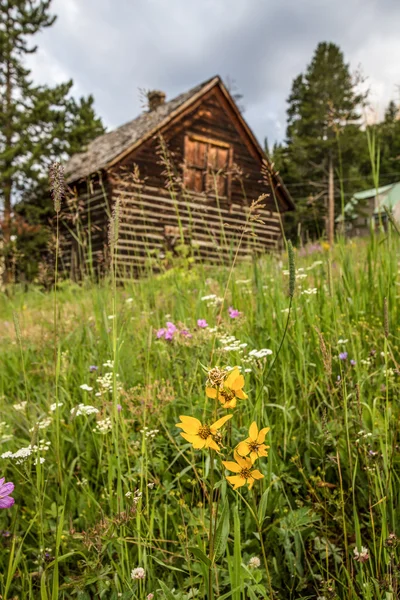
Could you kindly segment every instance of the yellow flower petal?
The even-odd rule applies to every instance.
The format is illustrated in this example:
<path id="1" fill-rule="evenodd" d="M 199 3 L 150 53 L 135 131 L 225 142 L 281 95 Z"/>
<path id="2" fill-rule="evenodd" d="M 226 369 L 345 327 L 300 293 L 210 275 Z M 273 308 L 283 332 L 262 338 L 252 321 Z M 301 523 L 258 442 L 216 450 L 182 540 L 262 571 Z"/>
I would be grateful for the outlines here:
<path id="1" fill-rule="evenodd" d="M 267 457 L 268 455 L 267 448 L 269 448 L 269 445 L 268 447 L 263 444 L 263 445 L 258 448 L 258 453 L 259 457 Z"/>
<path id="2" fill-rule="evenodd" d="M 217 443 L 213 440 L 211 436 L 209 436 L 206 441 L 206 447 L 210 448 L 219 452 L 220 448 Z"/>
<path id="3" fill-rule="evenodd" d="M 192 444 L 194 449 L 200 449 L 204 448 L 206 441 L 198 436 L 192 434 L 182 433 L 181 432 L 181 436 Z"/>
<path id="4" fill-rule="evenodd" d="M 239 443 L 237 447 L 237 452 L 242 456 L 246 456 L 249 454 L 250 450 L 248 443 L 245 441 L 243 441 Z"/>
<path id="5" fill-rule="evenodd" d="M 235 391 L 236 397 L 243 400 L 248 398 L 248 395 L 241 389 Z"/>
<path id="6" fill-rule="evenodd" d="M 201 422 L 197 419 L 193 417 L 189 416 L 181 416 L 179 417 L 183 423 L 179 423 L 175 426 L 182 428 L 186 433 L 190 434 L 194 434 L 198 433 L 199 429 L 201 426 Z"/>
<path id="7" fill-rule="evenodd" d="M 234 367 L 230 372 L 226 379 L 224 383 L 225 386 L 231 389 L 233 389 L 232 386 L 234 382 L 240 373 L 238 367 Z"/>
<path id="8" fill-rule="evenodd" d="M 257 424 L 255 421 L 250 425 L 249 432 L 249 436 L 252 440 L 253 441 L 257 441 L 258 433 L 258 429 Z"/>
<path id="9" fill-rule="evenodd" d="M 266 435 L 270 430 L 270 427 L 266 427 L 266 428 L 261 429 L 258 435 L 257 442 L 257 443 L 261 444 L 264 442 Z"/>
<path id="10" fill-rule="evenodd" d="M 226 469 L 235 473 L 239 473 L 241 470 L 241 469 L 240 465 L 235 462 L 231 461 L 222 461 L 222 463 Z"/>
<path id="11" fill-rule="evenodd" d="M 206 393 L 207 397 L 212 398 L 217 398 L 217 390 L 214 388 L 207 387 L 206 389 Z"/>
<path id="12" fill-rule="evenodd" d="M 233 476 L 227 476 L 226 479 L 233 485 L 235 490 L 244 485 L 245 485 L 246 481 L 245 479 L 237 475 Z"/>
<path id="13" fill-rule="evenodd" d="M 223 408 L 235 408 L 237 403 L 236 398 L 233 398 L 232 400 L 224 402 L 223 404 Z M 223 400 L 222 401 L 223 403 Z"/>
<path id="14" fill-rule="evenodd" d="M 258 480 L 264 478 L 264 475 L 258 470 L 253 470 L 251 473 L 251 477 L 256 480 Z"/>
<path id="15" fill-rule="evenodd" d="M 250 459 L 253 465 L 255 461 L 256 461 L 259 456 L 259 454 L 258 453 L 253 451 L 253 452 L 250 453 Z"/>
<path id="16" fill-rule="evenodd" d="M 251 478 L 250 478 L 246 480 L 246 482 L 248 485 L 249 489 L 253 489 L 252 488 L 254 484 L 255 480 Z"/>
<path id="17" fill-rule="evenodd" d="M 234 455 L 234 457 L 235 459 L 241 467 L 246 469 L 251 468 L 252 464 L 251 460 L 249 458 L 245 458 L 241 457 L 235 450 Z"/>
<path id="18" fill-rule="evenodd" d="M 231 413 L 230 415 L 226 415 L 220 419 L 210 426 L 210 429 L 212 433 L 214 433 L 224 425 L 233 415 Z"/>

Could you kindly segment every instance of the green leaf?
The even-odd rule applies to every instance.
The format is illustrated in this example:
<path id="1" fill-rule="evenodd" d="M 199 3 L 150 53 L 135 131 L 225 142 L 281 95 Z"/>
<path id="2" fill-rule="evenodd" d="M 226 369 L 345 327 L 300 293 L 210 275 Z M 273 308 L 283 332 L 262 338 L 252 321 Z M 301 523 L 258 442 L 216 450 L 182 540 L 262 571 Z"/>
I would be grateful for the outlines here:
<path id="1" fill-rule="evenodd" d="M 211 560 L 205 555 L 203 551 L 198 548 L 194 547 L 189 547 L 188 550 L 195 556 L 204 564 L 208 567 L 211 565 Z"/>
<path id="2" fill-rule="evenodd" d="M 263 494 L 260 500 L 258 511 L 258 518 L 261 525 L 263 521 L 264 520 L 267 508 L 268 501 L 269 489 L 267 489 Z"/>
<path id="3" fill-rule="evenodd" d="M 163 562 L 159 559 L 154 556 L 152 556 L 152 559 L 161 566 L 170 570 L 171 570 L 183 573 L 186 575 L 187 575 L 187 571 L 185 571 L 176 567 L 167 564 Z"/>
<path id="4" fill-rule="evenodd" d="M 214 544 L 215 553 L 214 551 L 213 563 L 214 561 L 225 553 L 226 545 L 228 540 L 230 527 L 229 512 L 229 504 L 226 499 L 216 532 Z"/>
<path id="5" fill-rule="evenodd" d="M 176 600 L 175 596 L 172 593 L 164 583 L 159 579 L 158 580 L 158 584 L 159 584 L 164 595 L 167 600 Z"/>
<path id="6" fill-rule="evenodd" d="M 241 600 L 241 562 L 242 564 L 241 555 L 241 542 L 240 521 L 238 509 L 237 505 L 236 505 L 233 512 L 234 516 L 234 545 L 233 562 L 234 566 L 233 571 L 233 586 L 235 590 L 233 597 L 234 600 Z"/>

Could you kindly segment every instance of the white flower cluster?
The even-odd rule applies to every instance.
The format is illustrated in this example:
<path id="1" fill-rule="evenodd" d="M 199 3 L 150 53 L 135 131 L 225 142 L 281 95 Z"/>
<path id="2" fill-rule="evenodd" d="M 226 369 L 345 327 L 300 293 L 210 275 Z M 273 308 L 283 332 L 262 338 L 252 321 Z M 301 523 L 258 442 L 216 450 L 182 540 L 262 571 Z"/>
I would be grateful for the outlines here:
<path id="1" fill-rule="evenodd" d="M 250 558 L 248 562 L 248 567 L 251 569 L 255 569 L 260 567 L 261 563 L 261 562 L 259 558 L 260 557 L 254 556 Z"/>
<path id="2" fill-rule="evenodd" d="M 89 415 L 98 413 L 99 411 L 98 409 L 90 405 L 85 405 L 81 403 L 76 407 L 73 407 L 70 412 L 71 412 L 71 415 L 76 416 L 85 415 Z"/>
<path id="3" fill-rule="evenodd" d="M 145 570 L 141 567 L 137 567 L 131 571 L 131 578 L 135 580 L 141 580 L 145 579 L 146 573 L 145 575 Z"/>
<path id="4" fill-rule="evenodd" d="M 236 339 L 235 336 L 229 336 L 225 335 L 220 337 L 219 342 L 223 345 L 222 350 L 227 352 L 234 351 L 238 352 L 243 355 L 244 349 L 249 344 L 240 342 L 240 340 Z"/>
<path id="5" fill-rule="evenodd" d="M 306 278 L 308 276 L 306 272 L 305 274 L 304 271 L 305 269 L 301 267 L 296 270 L 296 280 L 298 280 Z M 284 270 L 283 273 L 285 276 L 289 276 L 290 273 L 289 270 Z"/>
<path id="6" fill-rule="evenodd" d="M 30 428 L 29 431 L 31 433 L 37 429 L 44 429 L 50 426 L 52 422 L 52 417 L 47 417 L 40 421 L 35 425 L 36 426 Z"/>
<path id="7" fill-rule="evenodd" d="M 89 392 L 93 390 L 93 387 L 90 386 L 85 383 L 85 384 L 80 385 L 80 388 L 85 391 L 88 391 Z"/>
<path id="8" fill-rule="evenodd" d="M 113 369 L 114 367 L 114 361 L 113 361 L 109 359 L 110 360 L 107 360 L 104 364 L 103 362 L 103 366 L 108 368 Z"/>
<path id="9" fill-rule="evenodd" d="M 58 409 L 59 408 L 64 405 L 63 404 L 62 402 L 58 402 L 58 404 L 56 403 L 51 404 L 49 408 L 50 412 L 55 412 L 58 405 Z"/>
<path id="10" fill-rule="evenodd" d="M 252 357 L 252 359 L 262 359 L 274 353 L 273 352 L 273 351 L 269 349 L 265 348 L 259 350 L 255 349 L 251 350 L 248 354 L 248 357 Z"/>
<path id="11" fill-rule="evenodd" d="M 7 451 L 2 454 L 1 458 L 5 459 L 8 458 L 12 459 L 16 461 L 16 464 L 20 464 L 24 462 L 30 456 L 31 456 L 33 449 L 31 445 L 28 446 L 23 448 L 20 448 L 17 452 L 13 453 L 11 451 Z"/>
<path id="12" fill-rule="evenodd" d="M 22 402 L 14 404 L 13 407 L 16 410 L 20 412 L 21 412 L 25 411 L 27 403 L 27 401 L 22 401 Z"/>
<path id="13" fill-rule="evenodd" d="M 221 298 L 215 295 L 216 294 L 210 294 L 212 295 L 203 296 L 200 301 L 204 301 L 208 307 L 214 307 L 218 306 L 223 303 L 223 298 Z"/>
<path id="14" fill-rule="evenodd" d="M 38 445 L 29 445 L 26 447 L 21 448 L 14 453 L 7 451 L 2 454 L 1 458 L 5 459 L 9 458 L 10 459 L 15 460 L 16 464 L 20 464 L 24 462 L 34 453 L 40 452 L 44 452 L 48 450 L 51 443 L 50 441 L 40 440 Z M 46 460 L 43 458 L 39 458 L 37 462 L 43 463 Z"/>
<path id="15" fill-rule="evenodd" d="M 112 427 L 111 417 L 106 417 L 105 419 L 96 421 L 96 426 L 93 430 L 94 433 L 105 434 L 106 434 L 111 431 Z"/>
<path id="16" fill-rule="evenodd" d="M 157 434 L 160 431 L 157 429 L 151 430 L 147 427 L 143 427 L 140 431 L 140 433 L 144 433 L 147 439 L 148 438 L 153 439 Z"/>
<path id="17" fill-rule="evenodd" d="M 367 366 L 370 366 L 372 362 L 372 361 L 371 357 L 366 358 L 368 359 L 361 359 L 361 364 L 363 364 Z"/>
<path id="18" fill-rule="evenodd" d="M 310 289 L 306 289 L 302 291 L 301 290 L 301 295 L 312 295 L 317 294 L 317 288 L 308 288 Z"/>
<path id="19" fill-rule="evenodd" d="M 113 388 L 113 382 L 114 376 L 113 372 L 107 372 L 103 376 L 99 376 L 96 380 L 100 387 L 100 389 L 95 395 L 98 397 L 108 392 L 112 392 Z M 121 392 L 122 386 L 117 381 L 117 391 Z M 120 376 L 117 374 L 114 375 L 118 378 Z"/>
<path id="20" fill-rule="evenodd" d="M 361 437 L 365 442 L 368 438 L 372 437 L 372 433 L 370 432 L 365 432 L 364 430 L 360 430 L 357 434 L 359 436 L 361 436 L 358 438 L 356 439 L 356 443 L 358 443 L 360 442 L 360 438 Z"/>

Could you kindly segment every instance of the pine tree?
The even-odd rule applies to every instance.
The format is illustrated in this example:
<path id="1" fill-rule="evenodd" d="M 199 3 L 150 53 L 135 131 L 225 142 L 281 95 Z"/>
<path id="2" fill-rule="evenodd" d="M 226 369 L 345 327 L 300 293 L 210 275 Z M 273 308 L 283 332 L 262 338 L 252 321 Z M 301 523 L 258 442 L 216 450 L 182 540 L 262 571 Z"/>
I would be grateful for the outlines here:
<path id="1" fill-rule="evenodd" d="M 93 98 L 83 99 L 78 103 L 69 97 L 72 81 L 53 87 L 34 85 L 24 64 L 26 56 L 36 51 L 36 47 L 29 44 L 31 36 L 52 25 L 56 18 L 49 13 L 51 0 L 0 0 L 0 201 L 3 205 L 2 239 L 5 268 L 4 281 L 10 281 L 10 259 L 13 204 L 22 198 L 33 198 L 47 177 L 48 166 L 56 158 L 61 159 L 103 131 L 102 123 L 94 117 Z"/>
<path id="2" fill-rule="evenodd" d="M 324 219 L 326 214 L 329 180 L 348 177 L 352 167 L 354 149 L 352 142 L 358 134 L 360 118 L 359 108 L 366 97 L 357 92 L 357 86 L 350 73 L 349 65 L 345 63 L 343 54 L 336 44 L 323 42 L 318 45 L 311 62 L 304 73 L 294 79 L 288 102 L 288 116 L 287 139 L 284 147 L 275 149 L 275 160 L 283 178 L 290 188 L 290 183 L 297 183 L 294 196 L 297 201 L 298 209 L 293 227 L 297 227 L 298 218 L 302 218 L 302 226 L 306 228 L 311 235 L 320 235 L 323 230 Z M 336 185 L 333 189 L 336 199 L 336 204 L 340 205 L 340 191 Z M 333 217 L 333 205 L 330 220 L 330 235 L 332 235 Z"/>
<path id="3" fill-rule="evenodd" d="M 383 121 L 378 127 L 378 138 L 380 149 L 380 175 L 382 179 L 382 185 L 398 181 L 400 181 L 400 107 L 392 100 L 386 109 Z"/>

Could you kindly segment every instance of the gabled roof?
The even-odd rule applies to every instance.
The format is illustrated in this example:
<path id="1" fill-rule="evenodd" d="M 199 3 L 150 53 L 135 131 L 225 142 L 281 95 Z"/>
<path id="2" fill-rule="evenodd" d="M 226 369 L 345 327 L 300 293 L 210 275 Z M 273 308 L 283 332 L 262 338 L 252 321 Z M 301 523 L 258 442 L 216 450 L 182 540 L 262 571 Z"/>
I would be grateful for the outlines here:
<path id="1" fill-rule="evenodd" d="M 167 102 L 150 112 L 144 112 L 134 119 L 112 131 L 98 137 L 90 143 L 85 152 L 74 154 L 65 165 L 66 178 L 68 182 L 77 181 L 109 166 L 109 164 L 132 147 L 135 143 L 148 138 L 149 134 L 155 133 L 159 129 L 181 108 L 198 97 L 199 93 L 203 93 L 213 86 L 219 78 L 214 77 Z"/>
<path id="2" fill-rule="evenodd" d="M 148 139 L 154 135 L 174 118 L 214 87 L 218 86 L 231 106 L 251 141 L 261 160 L 266 160 L 266 156 L 253 133 L 242 116 L 232 97 L 219 76 L 214 77 L 198 85 L 186 92 L 163 104 L 156 109 L 148 112 L 144 112 L 131 121 L 110 132 L 104 134 L 92 141 L 84 152 L 75 154 L 70 158 L 65 167 L 66 181 L 70 183 L 83 179 L 98 171 L 109 168 Z M 278 174 L 273 176 L 282 191 L 289 208 L 294 208 L 294 203 Z"/>

